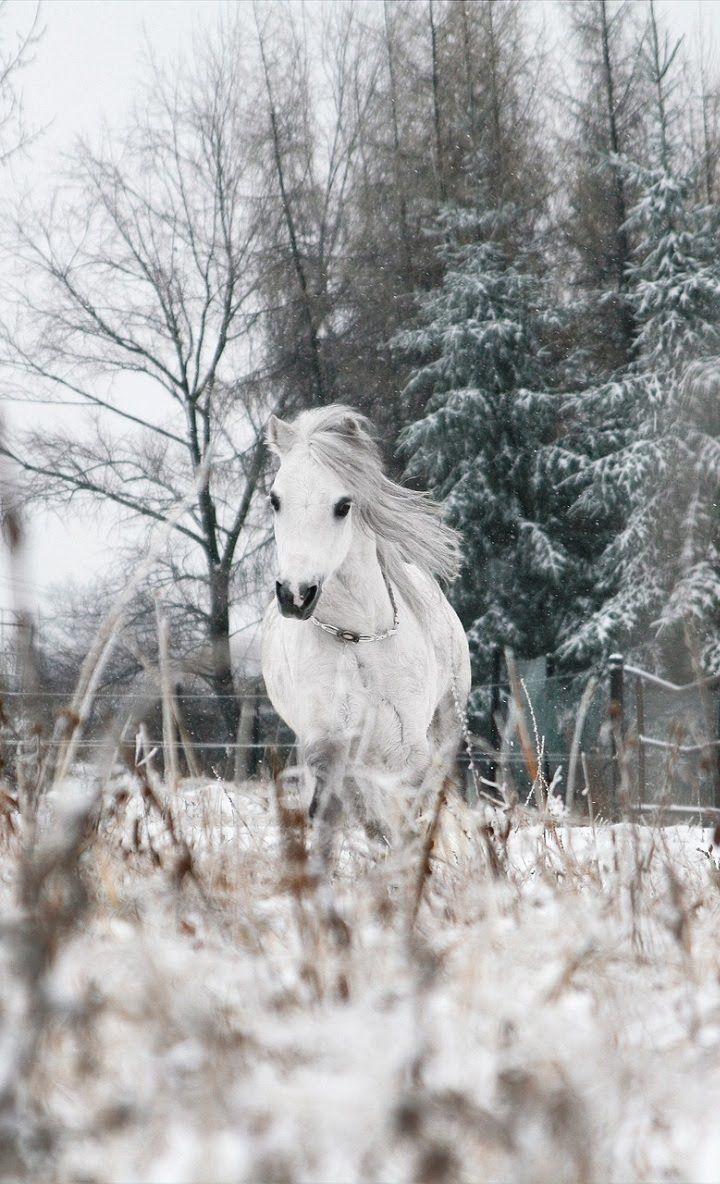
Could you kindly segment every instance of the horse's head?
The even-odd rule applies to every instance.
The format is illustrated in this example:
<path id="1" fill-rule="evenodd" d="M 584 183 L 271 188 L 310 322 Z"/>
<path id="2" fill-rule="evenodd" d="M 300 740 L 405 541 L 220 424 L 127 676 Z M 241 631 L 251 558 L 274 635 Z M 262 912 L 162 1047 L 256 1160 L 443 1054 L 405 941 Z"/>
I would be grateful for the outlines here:
<path id="1" fill-rule="evenodd" d="M 305 620 L 311 616 L 320 596 L 323 585 L 342 564 L 350 549 L 353 527 L 353 500 L 347 485 L 331 468 L 325 465 L 294 426 L 272 416 L 267 429 L 267 445 L 281 459 L 269 496 L 274 516 L 274 529 L 278 558 L 276 593 L 280 611 L 285 616 Z"/>

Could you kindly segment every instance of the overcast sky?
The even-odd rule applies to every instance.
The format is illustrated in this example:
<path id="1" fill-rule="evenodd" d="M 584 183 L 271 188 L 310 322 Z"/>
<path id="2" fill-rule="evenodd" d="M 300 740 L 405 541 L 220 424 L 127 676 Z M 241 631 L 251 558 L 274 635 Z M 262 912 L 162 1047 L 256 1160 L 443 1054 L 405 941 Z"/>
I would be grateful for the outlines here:
<path id="1" fill-rule="evenodd" d="M 46 29 L 33 63 L 23 75 L 23 91 L 28 123 L 43 130 L 26 158 L 15 162 L 3 175 L 5 198 L 31 187 L 35 192 L 51 185 L 59 154 L 70 150 L 75 137 L 81 133 L 92 135 L 105 120 L 111 126 L 121 124 L 143 79 L 148 51 L 161 58 L 174 58 L 199 38 L 205 37 L 225 11 L 235 7 L 231 0 L 45 0 L 40 17 Z M 86 519 L 79 519 L 65 510 L 61 516 L 36 516 L 32 526 L 32 541 L 23 587 L 29 597 L 43 599 L 50 584 L 69 575 L 102 570 L 113 548 L 105 527 Z M 695 40 L 701 28 L 704 40 L 720 44 L 720 0 L 659 0 L 658 6 L 674 32 Z M 4 38 L 30 24 L 35 8 L 34 0 L 9 0 L 1 32 Z M 563 16 L 558 0 L 529 0 L 546 19 L 549 31 L 562 53 Z M 11 604 L 7 565 L 0 561 L 0 607 Z M 311 3 L 337 3 L 343 0 L 311 0 Z M 248 0 L 241 0 L 251 17 Z"/>

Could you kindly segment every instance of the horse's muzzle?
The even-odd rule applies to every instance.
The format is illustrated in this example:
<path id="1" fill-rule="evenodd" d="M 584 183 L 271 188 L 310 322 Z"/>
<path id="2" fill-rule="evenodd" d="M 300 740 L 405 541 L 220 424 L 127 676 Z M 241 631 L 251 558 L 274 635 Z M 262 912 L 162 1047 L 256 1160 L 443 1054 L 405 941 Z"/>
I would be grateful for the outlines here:
<path id="1" fill-rule="evenodd" d="M 310 617 L 317 603 L 321 589 L 320 584 L 309 585 L 304 583 L 299 584 L 297 595 L 293 593 L 287 583 L 277 580 L 276 585 L 276 595 L 281 614 L 286 617 L 291 617 L 301 620 L 305 620 Z"/>

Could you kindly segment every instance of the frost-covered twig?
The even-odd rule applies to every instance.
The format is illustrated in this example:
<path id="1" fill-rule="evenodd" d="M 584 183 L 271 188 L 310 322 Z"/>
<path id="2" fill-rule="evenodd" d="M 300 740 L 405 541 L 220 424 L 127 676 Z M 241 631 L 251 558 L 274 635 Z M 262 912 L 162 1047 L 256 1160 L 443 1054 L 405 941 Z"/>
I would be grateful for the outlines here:
<path id="1" fill-rule="evenodd" d="M 574 808 L 575 786 L 579 753 L 586 716 L 598 685 L 598 679 L 594 674 L 588 681 L 583 691 L 576 715 L 568 767 L 568 774 L 566 788 L 566 806 L 569 812 Z"/>

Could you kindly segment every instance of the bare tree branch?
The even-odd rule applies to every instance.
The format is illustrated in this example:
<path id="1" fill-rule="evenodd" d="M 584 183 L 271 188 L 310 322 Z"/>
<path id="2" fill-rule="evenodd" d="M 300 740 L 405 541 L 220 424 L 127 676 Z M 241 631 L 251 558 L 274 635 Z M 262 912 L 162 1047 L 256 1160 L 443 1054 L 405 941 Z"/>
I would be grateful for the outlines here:
<path id="1" fill-rule="evenodd" d="M 162 522 L 166 521 L 167 516 L 154 510 L 149 506 L 125 496 L 116 491 L 112 491 L 82 475 L 79 470 L 72 473 L 35 464 L 13 452 L 9 447 L 0 444 L 0 454 L 7 456 L 26 471 L 57 480 L 70 489 L 94 494 L 124 507 L 143 517 Z M 172 528 L 204 547 L 204 541 L 202 537 L 177 522 Z"/>

